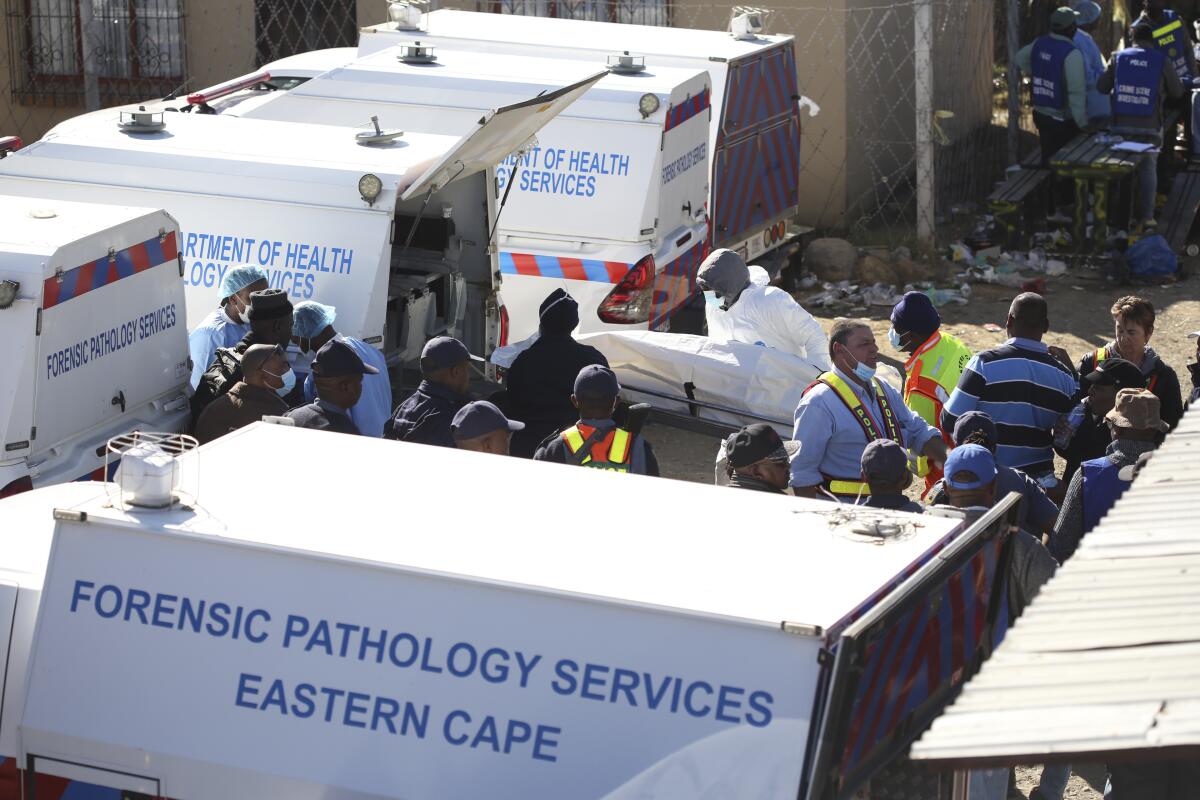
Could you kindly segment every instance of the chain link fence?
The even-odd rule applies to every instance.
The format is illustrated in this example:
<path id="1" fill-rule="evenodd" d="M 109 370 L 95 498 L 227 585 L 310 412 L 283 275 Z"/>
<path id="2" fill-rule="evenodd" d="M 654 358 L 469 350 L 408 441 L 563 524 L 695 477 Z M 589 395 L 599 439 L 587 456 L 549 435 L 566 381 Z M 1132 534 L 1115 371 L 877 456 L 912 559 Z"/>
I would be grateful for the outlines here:
<path id="1" fill-rule="evenodd" d="M 917 230 L 919 181 L 932 179 L 937 238 L 951 239 L 957 211 L 978 208 L 1006 167 L 1005 0 L 781 0 L 768 17 L 767 32 L 795 35 L 799 90 L 821 112 L 804 120 L 801 160 L 801 222 L 847 233 L 859 243 L 911 244 Z M 4 3 L 7 53 L 0 61 L 0 135 L 15 134 L 30 142 L 61 120 L 93 108 L 148 99 L 216 83 L 276 59 L 312 49 L 354 45 L 359 26 L 382 21 L 387 13 L 383 0 L 0 0 Z M 445 5 L 475 10 L 655 25 L 726 29 L 732 12 L 729 5 L 689 0 L 449 0 Z M 930 86 L 929 106 L 934 113 L 931 169 L 920 173 L 917 109 L 920 86 Z M 923 3 L 932 7 L 928 37 L 917 36 L 916 8 Z M 1034 25 L 1039 0 L 1021 0 L 1025 25 Z M 922 81 L 920 54 L 926 49 L 932 68 Z"/>

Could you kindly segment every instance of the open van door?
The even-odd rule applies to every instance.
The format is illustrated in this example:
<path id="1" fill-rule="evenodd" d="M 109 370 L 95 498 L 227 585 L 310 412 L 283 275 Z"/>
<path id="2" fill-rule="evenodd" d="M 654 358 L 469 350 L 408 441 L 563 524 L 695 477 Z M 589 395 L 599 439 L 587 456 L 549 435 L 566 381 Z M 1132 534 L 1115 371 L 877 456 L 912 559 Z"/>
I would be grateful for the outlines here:
<path id="1" fill-rule="evenodd" d="M 909 579 L 848 628 L 838 642 L 827 706 L 810 731 L 808 789 L 800 795 L 808 800 L 847 800 L 872 776 L 907 752 L 909 746 L 932 722 L 991 653 L 997 636 L 1003 634 L 1011 556 L 1010 538 L 1020 506 L 1020 496 L 1013 492 L 921 567 Z"/>
<path id="2" fill-rule="evenodd" d="M 403 201 L 424 193 L 436 191 L 459 177 L 465 177 L 481 170 L 493 168 L 506 158 L 519 150 L 548 123 L 609 72 L 601 71 L 575 83 L 521 102 L 501 107 L 485 114 L 478 121 L 478 128 L 464 136 L 456 146 L 418 173 L 425 164 L 417 165 L 406 174 L 399 187 Z"/>

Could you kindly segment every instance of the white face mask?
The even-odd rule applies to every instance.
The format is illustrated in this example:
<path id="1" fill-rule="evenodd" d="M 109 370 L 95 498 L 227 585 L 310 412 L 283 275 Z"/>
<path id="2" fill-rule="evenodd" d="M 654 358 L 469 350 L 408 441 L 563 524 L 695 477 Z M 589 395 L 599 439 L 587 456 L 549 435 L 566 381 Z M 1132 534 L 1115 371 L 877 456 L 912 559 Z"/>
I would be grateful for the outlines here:
<path id="1" fill-rule="evenodd" d="M 289 367 L 282 375 L 265 370 L 265 374 L 282 380 L 282 386 L 275 389 L 276 393 L 282 397 L 287 396 L 295 388 L 297 381 L 294 371 Z"/>

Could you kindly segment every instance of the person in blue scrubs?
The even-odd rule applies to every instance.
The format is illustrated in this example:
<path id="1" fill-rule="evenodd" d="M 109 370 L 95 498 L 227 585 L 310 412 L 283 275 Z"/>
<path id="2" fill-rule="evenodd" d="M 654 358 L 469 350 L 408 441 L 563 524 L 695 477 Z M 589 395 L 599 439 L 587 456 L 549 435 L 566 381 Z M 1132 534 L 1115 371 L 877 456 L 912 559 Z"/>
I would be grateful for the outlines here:
<path id="1" fill-rule="evenodd" d="M 338 334 L 332 326 L 337 312 L 334 307 L 311 301 L 302 301 L 294 307 L 292 342 L 304 353 L 317 353 L 327 343 L 335 338 L 346 342 L 368 366 L 377 371 L 363 376 L 361 398 L 349 410 L 349 416 L 362 435 L 382 437 L 385 425 L 392 413 L 392 393 L 386 360 L 380 350 L 355 338 Z M 311 372 L 303 385 L 305 401 L 312 402 L 316 396 L 315 382 Z"/>
<path id="2" fill-rule="evenodd" d="M 211 363 L 218 348 L 235 346 L 250 330 L 248 314 L 250 305 L 250 293 L 269 288 L 266 273 L 256 266 L 232 268 L 227 271 L 220 284 L 220 306 L 204 318 L 189 335 L 189 353 L 192 364 L 190 384 L 194 391 L 198 385 L 201 377 Z"/>
<path id="3" fill-rule="evenodd" d="M 1094 0 L 1079 0 L 1073 4 L 1078 26 L 1073 38 L 1076 47 L 1083 57 L 1086 86 L 1086 107 L 1089 127 L 1100 129 L 1107 128 L 1112 121 L 1112 112 L 1109 94 L 1099 91 L 1097 83 L 1106 70 L 1107 65 L 1097 44 L 1091 36 L 1102 16 L 1102 10 Z"/>

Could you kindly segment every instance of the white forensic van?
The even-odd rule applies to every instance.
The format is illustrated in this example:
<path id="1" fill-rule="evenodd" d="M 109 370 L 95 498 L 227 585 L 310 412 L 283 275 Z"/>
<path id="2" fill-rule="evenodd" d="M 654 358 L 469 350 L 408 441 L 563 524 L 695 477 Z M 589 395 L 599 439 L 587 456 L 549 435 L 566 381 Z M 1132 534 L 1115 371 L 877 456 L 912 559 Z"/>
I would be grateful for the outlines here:
<path id="1" fill-rule="evenodd" d="M 78 484 L 35 490 L 0 502 L 0 530 L 14 533 L 0 557 L 0 669 L 7 673 L 0 712 L 0 786 L 61 786 L 63 779 L 152 796 L 195 800 L 268 797 L 439 800 L 492 797 L 692 800 L 697 797 L 844 798 L 902 750 L 986 653 L 1007 583 L 1007 503 L 966 531 L 960 519 L 868 509 L 515 459 L 505 460 L 503 481 L 470 481 L 469 503 L 456 477 L 495 471 L 496 456 L 257 423 L 175 459 L 125 452 L 118 484 Z M 295 493 L 294 465 L 314 455 L 349 468 L 323 471 L 304 505 L 273 501 Z M 618 497 L 605 515 L 581 510 L 577 497 Z M 165 508 L 171 487 L 162 476 L 176 479 L 178 501 Z"/>
<path id="2" fill-rule="evenodd" d="M 599 61 L 624 52 L 644 56 L 649 65 L 707 70 L 711 79 L 711 111 L 709 131 L 711 247 L 738 250 L 748 262 L 759 263 L 775 272 L 765 255 L 796 239 L 787 222 L 795 215 L 799 196 L 801 122 L 793 35 L 756 35 L 754 24 L 740 26 L 738 37 L 729 32 L 441 9 L 425 14 L 404 14 L 404 3 L 392 3 L 392 17 L 402 19 L 365 28 L 360 31 L 359 52 L 365 55 L 396 44 L 416 40 L 438 47 L 465 47 L 483 54 L 513 53 L 552 58 Z M 738 15 L 743 22 L 754 23 L 756 13 Z"/>
<path id="3" fill-rule="evenodd" d="M 414 133 L 371 144 L 352 129 L 171 112 L 151 114 L 114 110 L 91 113 L 62 123 L 40 140 L 0 161 L 0 192 L 166 207 L 179 221 L 189 327 L 217 306 L 220 279 L 229 268 L 251 264 L 267 270 L 271 287 L 286 290 L 294 301 L 313 299 L 338 307 L 338 331 L 381 347 L 392 361 L 415 362 L 426 339 L 442 332 L 460 338 L 474 353 L 485 354 L 505 338 L 504 314 L 496 291 L 498 264 L 492 239 L 496 214 L 493 166 L 525 142 L 604 74 L 600 72 L 578 83 L 480 115 L 462 138 Z"/>
<path id="4" fill-rule="evenodd" d="M 536 143 L 520 154 L 513 153 L 497 169 L 497 186 L 502 202 L 498 232 L 503 293 L 514 340 L 524 339 L 537 331 L 539 305 L 554 288 L 565 288 L 580 304 L 580 331 L 665 329 L 672 314 L 695 294 L 695 274 L 707 251 L 709 77 L 706 71 L 661 66 L 651 61 L 623 67 L 619 64 L 538 134 Z M 370 127 L 372 117 L 381 128 L 459 135 L 474 124 L 481 110 L 531 97 L 607 67 L 603 59 L 576 61 L 474 52 L 462 46 L 427 48 L 403 44 L 356 59 L 351 49 L 342 64 L 306 81 L 294 69 L 306 61 L 301 55 L 265 67 L 269 82 L 258 72 L 227 83 L 240 86 L 259 78 L 256 86 L 213 100 L 213 90 L 200 91 L 188 99 L 219 113 L 261 119 Z M 347 52 L 346 48 L 308 53 L 311 67 L 325 66 Z"/>
<path id="5" fill-rule="evenodd" d="M 187 345 L 177 223 L 166 212 L 144 208 L 0 195 L 0 366 L 0 496 L 64 481 L 104 477 L 104 446 L 109 439 L 132 430 L 182 430 L 187 421 Z"/>

